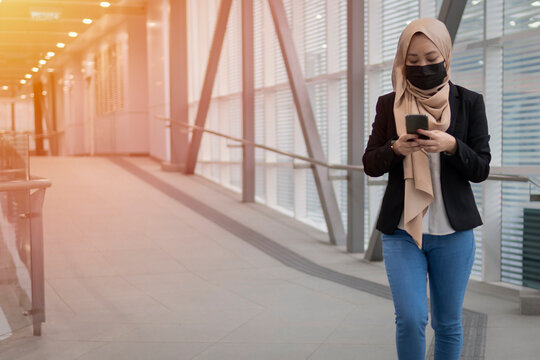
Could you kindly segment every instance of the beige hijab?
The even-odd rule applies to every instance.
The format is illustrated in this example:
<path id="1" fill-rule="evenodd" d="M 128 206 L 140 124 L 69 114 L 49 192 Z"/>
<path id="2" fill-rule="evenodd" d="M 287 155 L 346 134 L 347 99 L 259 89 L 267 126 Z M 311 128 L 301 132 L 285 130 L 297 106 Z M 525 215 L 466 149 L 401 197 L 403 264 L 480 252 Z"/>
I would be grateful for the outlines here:
<path id="1" fill-rule="evenodd" d="M 392 79 L 393 87 L 396 94 L 394 105 L 394 114 L 398 137 L 406 133 L 405 114 L 424 114 L 428 115 L 430 130 L 437 130 L 446 131 L 450 124 L 449 87 L 450 65 L 452 45 L 450 36 L 446 27 L 441 21 L 431 18 L 421 18 L 412 22 L 404 29 L 399 40 L 397 51 L 393 66 Z M 420 150 L 405 157 L 403 161 L 405 185 L 405 193 L 403 214 L 405 230 L 412 236 L 418 247 L 422 248 L 422 220 L 430 204 L 434 200 L 428 156 L 424 151 Z M 423 33 L 434 43 L 444 58 L 447 75 L 442 84 L 433 89 L 425 90 L 418 89 L 407 80 L 405 74 L 405 65 L 408 48 L 412 38 L 415 33 Z"/>

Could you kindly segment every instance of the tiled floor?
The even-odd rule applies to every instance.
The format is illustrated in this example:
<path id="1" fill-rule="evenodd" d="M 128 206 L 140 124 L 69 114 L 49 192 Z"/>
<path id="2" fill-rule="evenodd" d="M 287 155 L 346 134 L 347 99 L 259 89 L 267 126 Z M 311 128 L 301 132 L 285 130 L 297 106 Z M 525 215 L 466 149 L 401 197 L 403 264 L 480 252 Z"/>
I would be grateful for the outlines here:
<path id="1" fill-rule="evenodd" d="M 47 319 L 41 337 L 32 337 L 29 329 L 17 332 L 7 340 L 0 342 L 0 359 L 214 359 L 219 360 L 238 359 L 322 359 L 395 359 L 393 306 L 391 301 L 312 276 L 288 267 L 138 179 L 106 158 L 32 158 L 32 174 L 51 178 L 54 186 L 47 191 L 44 209 Z M 326 235 L 258 204 L 241 204 L 239 196 L 197 177 L 161 172 L 158 164 L 146 158 L 130 158 L 129 161 L 260 233 L 318 263 L 335 270 L 387 285 L 383 263 L 364 263 L 360 254 L 349 254 L 342 248 L 329 245 Z M 468 291 L 464 307 L 489 314 L 485 359 L 540 359 L 540 317 L 520 317 L 517 302 Z M 433 332 L 427 327 L 427 345 Z"/>

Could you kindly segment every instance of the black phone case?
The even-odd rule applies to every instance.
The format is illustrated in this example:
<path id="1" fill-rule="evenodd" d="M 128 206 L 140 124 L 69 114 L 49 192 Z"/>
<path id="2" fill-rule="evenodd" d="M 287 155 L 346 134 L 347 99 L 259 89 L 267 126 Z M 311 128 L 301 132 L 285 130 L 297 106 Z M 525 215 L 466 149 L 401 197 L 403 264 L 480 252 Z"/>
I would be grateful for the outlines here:
<path id="1" fill-rule="evenodd" d="M 408 114 L 405 116 L 406 120 L 406 129 L 408 134 L 418 134 L 416 129 L 423 129 L 428 130 L 428 119 L 427 115 L 421 114 Z M 424 139 L 429 139 L 426 135 L 419 135 L 419 138 Z"/>

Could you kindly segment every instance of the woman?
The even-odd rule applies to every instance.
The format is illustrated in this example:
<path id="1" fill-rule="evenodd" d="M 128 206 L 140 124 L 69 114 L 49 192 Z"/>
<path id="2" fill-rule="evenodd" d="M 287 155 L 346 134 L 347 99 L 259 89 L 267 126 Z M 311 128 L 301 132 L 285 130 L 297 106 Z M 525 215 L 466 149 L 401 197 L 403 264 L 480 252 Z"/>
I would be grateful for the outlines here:
<path id="1" fill-rule="evenodd" d="M 459 359 L 463 341 L 461 318 L 463 300 L 476 249 L 472 229 L 482 224 L 469 182 L 481 182 L 488 177 L 490 159 L 489 138 L 484 104 L 482 95 L 450 83 L 451 40 L 445 25 L 436 19 L 424 18 L 411 22 L 401 34 L 393 67 L 392 77 L 394 92 L 382 96 L 378 99 L 375 119 L 363 159 L 365 174 L 375 177 L 389 173 L 387 188 L 383 199 L 377 227 L 382 233 L 383 256 L 394 303 L 396 318 L 396 345 L 399 359 L 425 359 L 425 327 L 428 321 L 426 283 L 429 275 L 431 325 L 435 332 L 435 360 Z M 418 130 L 418 134 L 406 134 L 405 114 L 427 114 L 429 122 L 429 130 Z M 421 139 L 418 135 L 426 135 L 429 139 Z"/>

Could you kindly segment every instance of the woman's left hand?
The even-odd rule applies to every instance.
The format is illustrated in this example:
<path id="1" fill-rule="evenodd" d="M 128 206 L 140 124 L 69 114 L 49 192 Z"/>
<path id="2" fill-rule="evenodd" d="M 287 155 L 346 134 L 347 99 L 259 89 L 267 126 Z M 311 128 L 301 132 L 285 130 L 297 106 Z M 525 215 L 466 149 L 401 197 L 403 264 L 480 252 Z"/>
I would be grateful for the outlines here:
<path id="1" fill-rule="evenodd" d="M 425 139 L 417 138 L 416 141 L 424 151 L 431 153 L 447 152 L 451 154 L 454 154 L 457 148 L 457 142 L 455 138 L 451 135 L 443 131 L 437 130 L 429 130 L 417 129 L 418 133 L 422 135 L 429 137 L 429 139 Z"/>

